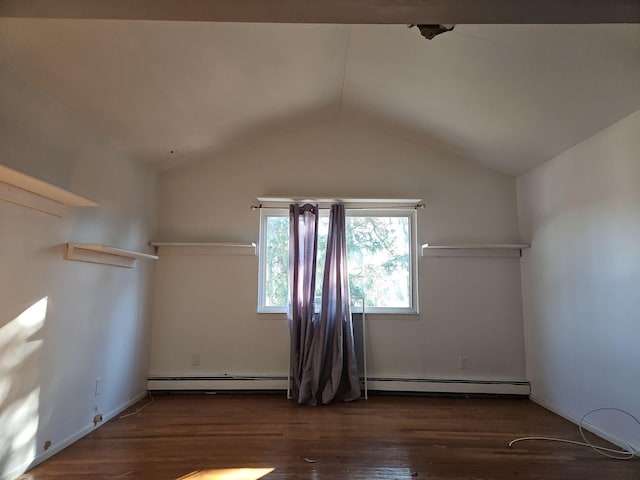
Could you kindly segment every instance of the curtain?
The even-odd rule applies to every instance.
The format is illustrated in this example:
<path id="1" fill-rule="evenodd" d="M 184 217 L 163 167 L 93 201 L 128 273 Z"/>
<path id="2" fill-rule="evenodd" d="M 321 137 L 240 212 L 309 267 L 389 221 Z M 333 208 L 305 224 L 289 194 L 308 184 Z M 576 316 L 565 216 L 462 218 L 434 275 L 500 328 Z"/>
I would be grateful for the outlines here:
<path id="1" fill-rule="evenodd" d="M 331 207 L 323 283 L 320 316 L 313 314 L 313 290 L 307 291 L 306 286 L 314 287 L 315 258 L 299 261 L 300 245 L 290 244 L 290 265 L 295 269 L 303 265 L 312 266 L 313 271 L 290 271 L 291 304 L 295 305 L 290 314 L 290 327 L 292 335 L 292 364 L 293 392 L 299 403 L 312 405 L 327 404 L 333 401 L 348 401 L 358 399 L 361 393 L 355 351 L 348 280 L 344 205 L 336 204 Z M 290 240 L 299 243 L 299 238 L 307 241 L 312 234 L 310 228 L 305 236 L 299 228 L 308 226 L 296 212 L 294 205 L 290 207 L 290 225 L 297 225 L 298 232 L 290 228 Z M 314 231 L 316 239 L 313 243 L 317 251 L 317 214 L 316 209 Z M 311 277 L 308 282 L 303 281 L 308 273 Z M 294 325 L 306 319 L 305 325 Z M 296 318 L 294 314 L 296 310 L 302 313 Z M 311 248 L 306 248 L 306 252 L 311 254 Z M 309 302 L 304 307 L 302 299 Z"/>
<path id="2" fill-rule="evenodd" d="M 289 218 L 289 293 L 288 318 L 290 333 L 290 364 L 292 383 L 292 394 L 294 398 L 298 396 L 304 368 L 310 354 L 314 327 L 314 306 L 317 248 L 318 207 L 308 204 L 303 206 L 295 205 L 290 205 Z"/>

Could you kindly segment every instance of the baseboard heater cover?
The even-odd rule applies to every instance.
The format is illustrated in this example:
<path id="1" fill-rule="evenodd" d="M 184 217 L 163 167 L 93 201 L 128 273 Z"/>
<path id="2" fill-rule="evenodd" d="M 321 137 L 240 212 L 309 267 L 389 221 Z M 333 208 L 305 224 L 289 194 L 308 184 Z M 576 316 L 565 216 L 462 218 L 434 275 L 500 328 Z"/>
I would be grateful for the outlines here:
<path id="1" fill-rule="evenodd" d="M 425 393 L 442 393 L 475 394 L 521 395 L 528 396 L 530 393 L 530 386 L 528 381 L 465 379 L 435 379 L 413 378 L 382 378 L 372 377 L 368 379 L 369 390 Z"/>
<path id="2" fill-rule="evenodd" d="M 402 378 L 368 377 L 368 387 L 370 391 L 406 392 L 419 393 L 493 394 L 504 395 L 523 395 L 527 396 L 531 393 L 528 381 L 497 380 L 426 379 L 420 378 Z M 287 390 L 287 376 L 228 376 L 195 377 L 189 376 L 152 376 L 148 378 L 147 388 L 152 391 L 157 390 L 165 391 L 178 390 L 182 391 L 197 390 L 213 391 L 218 390 Z"/>
<path id="3" fill-rule="evenodd" d="M 154 376 L 148 378 L 147 389 L 152 391 L 157 390 L 226 390 L 286 390 L 287 386 L 287 376 L 224 376 L 202 377 L 164 377 Z"/>

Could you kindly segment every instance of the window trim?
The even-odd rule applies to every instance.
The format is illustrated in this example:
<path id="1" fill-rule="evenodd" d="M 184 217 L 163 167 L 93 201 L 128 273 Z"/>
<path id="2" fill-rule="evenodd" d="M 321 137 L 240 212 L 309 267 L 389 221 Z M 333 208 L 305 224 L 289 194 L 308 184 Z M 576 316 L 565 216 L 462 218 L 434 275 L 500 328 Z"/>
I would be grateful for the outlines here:
<path id="1" fill-rule="evenodd" d="M 266 249 L 267 221 L 269 217 L 289 217 L 289 209 L 272 208 L 266 209 L 261 207 L 260 212 L 260 224 L 258 254 L 258 298 L 257 313 L 279 313 L 277 314 L 287 313 L 287 306 L 282 307 L 278 306 L 266 306 L 266 290 L 265 286 L 266 280 Z"/>
<path id="2" fill-rule="evenodd" d="M 405 308 L 391 307 L 367 307 L 366 314 L 413 315 L 419 314 L 418 274 L 417 212 L 415 208 L 350 208 L 346 207 L 346 216 L 397 217 L 405 217 L 409 219 L 410 290 L 410 306 Z M 269 217 L 289 217 L 289 209 L 273 208 L 260 208 L 260 215 L 258 257 L 258 296 L 257 313 L 271 313 L 282 314 L 287 312 L 287 307 L 265 305 L 266 295 L 265 281 L 266 269 L 266 225 Z M 328 216 L 329 212 L 328 208 L 321 208 L 321 216 Z M 361 313 L 361 308 L 352 305 L 352 313 Z"/>

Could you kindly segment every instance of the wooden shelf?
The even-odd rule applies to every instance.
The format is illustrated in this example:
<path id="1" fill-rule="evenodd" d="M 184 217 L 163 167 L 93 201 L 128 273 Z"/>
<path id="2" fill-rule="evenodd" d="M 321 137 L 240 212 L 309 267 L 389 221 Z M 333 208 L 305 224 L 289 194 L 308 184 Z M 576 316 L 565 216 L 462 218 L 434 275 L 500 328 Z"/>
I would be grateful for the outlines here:
<path id="1" fill-rule="evenodd" d="M 7 167 L 0 164 L 0 199 L 32 209 L 56 216 L 62 217 L 67 213 L 68 207 L 95 207 L 99 205 L 90 200 L 61 188 Z"/>
<path id="2" fill-rule="evenodd" d="M 183 255 L 210 255 L 214 254 L 221 255 L 256 255 L 256 243 L 250 243 L 246 244 L 240 243 L 200 242 L 151 242 L 150 245 L 155 246 L 158 255 L 170 255 L 174 254 Z"/>
<path id="3" fill-rule="evenodd" d="M 70 260 L 110 265 L 129 268 L 133 268 L 138 259 L 157 260 L 158 256 L 133 251 L 116 248 L 100 244 L 90 243 L 67 243 L 65 259 Z"/>
<path id="4" fill-rule="evenodd" d="M 437 256 L 441 257 L 446 256 L 475 257 L 521 257 L 523 249 L 531 248 L 529 244 L 465 244 L 443 245 L 436 245 L 424 244 L 422 247 L 422 256 Z"/>

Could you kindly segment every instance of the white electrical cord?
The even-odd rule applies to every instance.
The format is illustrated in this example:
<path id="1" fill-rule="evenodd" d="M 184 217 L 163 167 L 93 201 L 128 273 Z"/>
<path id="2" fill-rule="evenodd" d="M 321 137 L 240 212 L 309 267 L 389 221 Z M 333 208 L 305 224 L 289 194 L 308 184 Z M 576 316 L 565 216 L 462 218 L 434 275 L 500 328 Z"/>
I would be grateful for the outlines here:
<path id="1" fill-rule="evenodd" d="M 150 391 L 147 391 L 148 396 L 150 397 L 150 401 L 144 405 L 138 408 L 134 411 L 130 413 L 119 416 L 118 419 L 126 418 L 130 416 L 134 415 L 138 413 L 150 405 L 154 402 L 154 399 Z"/>
<path id="2" fill-rule="evenodd" d="M 586 437 L 584 432 L 583 425 L 586 417 L 593 413 L 600 411 L 616 411 L 624 414 L 633 419 L 636 423 L 640 425 L 640 420 L 628 412 L 624 410 L 616 408 L 605 407 L 591 410 L 584 414 L 580 420 L 578 427 L 584 442 L 547 437 L 529 436 L 531 437 L 522 437 L 511 441 L 507 446 L 511 447 L 516 443 L 521 441 L 536 440 L 552 441 L 577 445 L 591 448 L 599 454 L 611 458 L 619 460 L 627 460 L 632 459 L 640 454 L 640 450 L 635 449 L 628 443 L 628 449 L 612 449 L 592 444 Z"/>

